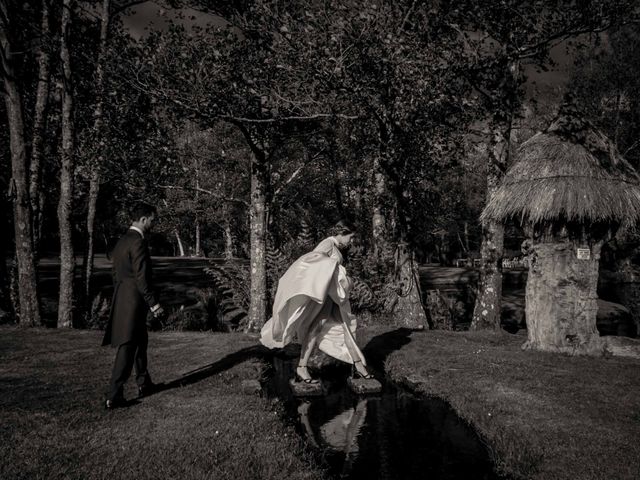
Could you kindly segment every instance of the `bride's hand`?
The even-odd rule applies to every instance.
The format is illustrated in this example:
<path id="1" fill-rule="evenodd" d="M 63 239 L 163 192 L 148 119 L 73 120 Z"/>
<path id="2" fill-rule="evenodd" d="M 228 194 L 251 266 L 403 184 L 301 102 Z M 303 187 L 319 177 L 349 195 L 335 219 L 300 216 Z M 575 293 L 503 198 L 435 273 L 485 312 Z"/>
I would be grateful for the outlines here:
<path id="1" fill-rule="evenodd" d="M 351 277 L 350 276 L 346 276 L 346 288 L 347 290 L 351 290 L 353 287 L 354 283 Z"/>

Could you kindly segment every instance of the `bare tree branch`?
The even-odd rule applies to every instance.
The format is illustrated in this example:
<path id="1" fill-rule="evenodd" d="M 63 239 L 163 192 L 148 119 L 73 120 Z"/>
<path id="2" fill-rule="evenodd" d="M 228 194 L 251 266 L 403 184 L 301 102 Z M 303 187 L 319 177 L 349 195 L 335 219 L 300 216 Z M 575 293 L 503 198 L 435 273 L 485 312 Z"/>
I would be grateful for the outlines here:
<path id="1" fill-rule="evenodd" d="M 542 50 L 549 50 L 561 43 L 561 42 L 570 38 L 589 33 L 601 33 L 613 27 L 614 23 L 610 22 L 598 28 L 586 27 L 579 29 L 565 31 L 559 32 L 535 44 L 521 47 L 516 51 L 518 52 L 517 59 L 523 59 L 528 58 L 537 54 Z M 620 26 L 638 23 L 638 19 L 632 19 L 615 25 Z"/>
<path id="2" fill-rule="evenodd" d="M 352 115 L 328 113 L 319 113 L 303 116 L 289 116 L 263 119 L 240 117 L 229 115 L 218 115 L 217 118 L 224 120 L 231 120 L 239 122 L 254 124 L 269 124 L 292 121 L 309 121 L 321 119 L 342 119 L 355 120 L 361 118 L 356 115 Z"/>
<path id="3" fill-rule="evenodd" d="M 639 140 L 637 141 L 636 141 L 624 151 L 622 155 L 625 156 L 631 151 L 633 150 L 640 145 L 640 140 Z"/>
<path id="4" fill-rule="evenodd" d="M 308 166 L 315 160 L 325 153 L 325 150 L 321 150 L 321 151 L 317 153 L 304 164 L 297 168 L 283 184 L 275 190 L 272 196 L 273 201 L 281 192 L 284 188 L 291 184 L 302 171 L 306 167 Z"/>
<path id="5" fill-rule="evenodd" d="M 170 185 L 158 185 L 159 189 L 160 188 L 171 190 L 194 191 L 207 194 L 227 202 L 234 202 L 241 203 L 249 208 L 250 204 L 246 200 L 233 197 L 226 196 L 216 192 L 199 187 L 180 186 Z"/>
<path id="6" fill-rule="evenodd" d="M 398 35 L 403 31 L 404 27 L 408 20 L 411 15 L 412 14 L 418 0 L 414 0 L 411 5 L 403 19 L 401 24 L 398 29 L 397 33 Z"/>
<path id="7" fill-rule="evenodd" d="M 320 113 L 308 115 L 294 115 L 262 119 L 237 116 L 228 114 L 222 114 L 210 113 L 203 111 L 197 107 L 188 104 L 166 93 L 151 89 L 140 81 L 135 82 L 123 77 L 121 78 L 138 90 L 161 98 L 197 115 L 199 118 L 213 120 L 218 119 L 228 121 L 233 123 L 254 124 L 275 124 L 285 122 L 300 121 L 302 122 L 323 119 L 337 119 L 356 120 L 362 117 L 356 115 L 351 115 L 336 113 Z"/>

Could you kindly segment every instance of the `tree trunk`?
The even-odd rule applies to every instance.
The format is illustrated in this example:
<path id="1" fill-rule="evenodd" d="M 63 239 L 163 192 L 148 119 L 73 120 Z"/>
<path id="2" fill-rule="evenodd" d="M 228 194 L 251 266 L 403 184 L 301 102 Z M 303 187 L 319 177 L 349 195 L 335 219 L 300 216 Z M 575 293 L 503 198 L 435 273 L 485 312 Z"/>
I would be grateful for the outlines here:
<path id="1" fill-rule="evenodd" d="M 200 224 L 197 212 L 196 214 L 195 225 L 195 254 L 196 258 L 201 256 L 201 237 Z"/>
<path id="2" fill-rule="evenodd" d="M 464 237 L 465 251 L 467 255 L 470 250 L 469 234 L 468 223 L 466 220 L 464 223 Z"/>
<path id="3" fill-rule="evenodd" d="M 50 75 L 50 54 L 48 45 L 50 29 L 49 10 L 49 0 L 42 0 L 41 39 L 38 49 L 38 78 L 34 119 L 30 168 L 30 183 L 29 188 L 32 213 L 32 229 L 34 254 L 37 259 L 41 235 L 40 209 L 41 183 L 41 163 L 43 155 L 44 139 L 46 128 L 47 111 L 49 95 Z"/>
<path id="4" fill-rule="evenodd" d="M 396 325 L 407 328 L 418 329 L 423 329 L 428 326 L 427 319 L 423 304 L 418 268 L 413 253 L 407 243 L 401 242 L 397 246 L 396 271 L 399 278 L 399 294 L 397 302 L 394 308 L 393 313 Z"/>
<path id="5" fill-rule="evenodd" d="M 499 223 L 491 222 L 483 226 L 481 250 L 481 264 L 478 285 L 478 296 L 475 303 L 471 326 L 471 330 L 490 329 L 500 329 L 502 286 L 502 273 L 501 264 L 503 253 L 504 227 Z"/>
<path id="6" fill-rule="evenodd" d="M 603 242 L 599 241 L 592 243 L 585 258 L 578 258 L 577 248 L 585 246 L 567 241 L 532 244 L 530 256 L 530 265 L 526 288 L 525 304 L 528 339 L 523 348 L 577 354 L 590 354 L 599 355 L 603 354 L 604 344 L 596 329 L 598 272 L 600 253 Z"/>
<path id="7" fill-rule="evenodd" d="M 9 259 L 3 254 L 8 251 L 9 244 L 7 246 L 8 240 L 7 235 L 0 235 L 0 252 L 3 252 L 0 256 L 0 321 L 4 320 L 7 316 L 11 316 L 10 312 L 16 311 L 15 310 L 12 305 L 11 296 L 9 269 L 7 264 Z"/>
<path id="8" fill-rule="evenodd" d="M 266 259 L 267 209 L 267 202 L 268 176 L 267 162 L 264 155 L 256 156 L 254 151 L 254 156 L 251 168 L 251 194 L 250 217 L 250 254 L 251 274 L 250 303 L 248 323 L 245 332 L 259 332 L 266 319 L 267 304 Z"/>
<path id="9" fill-rule="evenodd" d="M 11 305 L 12 311 L 17 322 L 19 322 L 20 306 L 20 297 L 18 273 L 17 260 L 15 257 L 10 260 L 9 272 L 8 270 L 9 280 L 9 297 Z M 28 322 L 24 324 L 20 323 L 21 326 L 28 326 Z"/>
<path id="10" fill-rule="evenodd" d="M 8 124 L 12 171 L 11 184 L 13 195 L 15 242 L 18 273 L 18 285 L 19 307 L 18 317 L 20 325 L 25 326 L 40 325 L 40 310 L 37 292 L 37 280 L 33 247 L 32 216 L 29 197 L 27 173 L 27 159 L 25 147 L 24 126 L 21 94 L 15 81 L 16 77 L 13 66 L 12 52 L 13 48 L 9 40 L 9 26 L 7 22 L 9 15 L 6 3 L 2 2 L 0 6 L 0 45 L 2 49 L 2 68 Z"/>
<path id="11" fill-rule="evenodd" d="M 230 224 L 229 222 L 226 222 L 224 231 L 225 235 L 225 259 L 233 259 L 233 241 Z"/>
<path id="12" fill-rule="evenodd" d="M 180 257 L 184 257 L 185 255 L 185 251 L 181 238 L 177 229 L 174 230 L 174 235 L 175 235 L 179 250 L 179 253 Z"/>
<path id="13" fill-rule="evenodd" d="M 38 194 L 38 208 L 37 215 L 34 215 L 32 221 L 38 234 L 33 237 L 39 240 L 38 249 L 37 247 L 38 253 L 36 257 L 34 252 L 34 258 L 39 258 L 42 245 L 42 229 L 44 222 L 44 207 L 47 202 L 47 198 L 45 190 L 42 188 L 40 188 Z"/>
<path id="14" fill-rule="evenodd" d="M 363 197 L 367 187 L 363 177 L 363 168 L 357 168 L 355 174 L 355 185 L 351 193 L 353 197 L 353 207 L 355 211 L 360 211 L 363 207 Z"/>
<path id="15" fill-rule="evenodd" d="M 502 281 L 502 268 L 501 264 L 504 251 L 504 228 L 502 224 L 491 222 L 483 225 L 481 251 L 481 265 L 479 273 L 478 290 L 470 330 L 492 329 L 496 330 L 500 329 L 501 311 Z M 501 182 L 505 171 L 508 158 L 510 131 L 511 123 L 498 122 L 495 126 L 490 144 L 488 155 L 487 188 L 487 202 L 491 199 Z"/>
<path id="16" fill-rule="evenodd" d="M 73 191 L 74 169 L 74 144 L 73 99 L 71 62 L 68 39 L 71 24 L 72 6 L 72 0 L 63 0 L 61 35 L 61 58 L 63 75 L 62 90 L 62 141 L 60 187 L 60 197 L 58 207 L 59 233 L 60 239 L 60 285 L 57 327 L 69 328 L 73 326 L 73 307 L 74 291 L 73 287 L 75 264 L 75 259 L 72 240 L 72 223 L 71 219 Z"/>
<path id="17" fill-rule="evenodd" d="M 101 177 L 100 173 L 104 160 L 105 148 L 105 141 L 103 137 L 103 118 L 105 71 L 105 66 L 108 42 L 108 35 L 110 20 L 110 8 L 111 0 L 103 0 L 102 5 L 100 39 L 96 72 L 96 105 L 94 113 L 94 134 L 97 140 L 97 154 L 91 170 L 87 218 L 87 230 L 86 261 L 84 272 L 84 286 L 85 310 L 90 304 L 90 295 L 94 264 L 95 246 L 95 229 L 96 207 L 99 194 Z"/>
<path id="18" fill-rule="evenodd" d="M 423 301 L 418 268 L 411 242 L 412 220 L 408 206 L 411 200 L 412 191 L 406 188 L 407 183 L 401 180 L 400 172 L 396 171 L 398 160 L 394 159 L 393 177 L 398 180 L 393 185 L 394 199 L 397 230 L 400 237 L 395 250 L 396 254 L 395 271 L 396 277 L 399 281 L 398 289 L 400 293 L 396 304 L 393 313 L 396 324 L 403 327 L 417 329 L 423 329 L 428 326 L 427 316 Z"/>
<path id="19" fill-rule="evenodd" d="M 201 254 L 201 240 L 200 221 L 198 212 L 200 207 L 199 200 L 199 187 L 200 189 L 199 180 L 199 165 L 196 164 L 196 182 L 195 203 L 196 207 L 195 218 L 195 256 L 200 258 Z"/>
<path id="20" fill-rule="evenodd" d="M 90 301 L 91 283 L 93 275 L 94 266 L 95 244 L 95 227 L 96 209 L 100 186 L 99 179 L 99 175 L 95 167 L 91 174 L 88 203 L 87 220 L 87 240 L 84 271 L 84 289 L 83 293 L 86 303 L 85 308 L 90 305 Z"/>
<path id="21" fill-rule="evenodd" d="M 380 257 L 389 252 L 390 248 L 388 235 L 389 235 L 387 224 L 388 220 L 385 216 L 385 203 L 387 196 L 386 176 L 382 170 L 379 157 L 374 158 L 373 173 L 373 182 L 374 200 L 372 220 L 372 231 L 374 246 L 374 256 Z"/>
<path id="22" fill-rule="evenodd" d="M 422 329 L 427 325 L 427 319 L 422 300 L 418 271 L 413 251 L 407 238 L 411 228 L 411 221 L 404 208 L 409 192 L 402 186 L 400 164 L 393 154 L 393 127 L 387 122 L 379 121 L 379 156 L 374 159 L 373 173 L 374 177 L 374 204 L 373 225 L 375 246 L 374 251 L 378 258 L 389 258 L 395 255 L 395 264 L 394 271 L 389 273 L 397 287 L 397 296 L 393 300 L 393 313 L 394 323 L 407 328 Z M 388 207 L 388 216 L 382 214 L 384 206 Z"/>
<path id="23" fill-rule="evenodd" d="M 345 208 L 342 191 L 342 187 L 337 179 L 334 183 L 334 190 L 335 196 L 336 208 L 341 218 L 347 218 L 346 208 Z"/>

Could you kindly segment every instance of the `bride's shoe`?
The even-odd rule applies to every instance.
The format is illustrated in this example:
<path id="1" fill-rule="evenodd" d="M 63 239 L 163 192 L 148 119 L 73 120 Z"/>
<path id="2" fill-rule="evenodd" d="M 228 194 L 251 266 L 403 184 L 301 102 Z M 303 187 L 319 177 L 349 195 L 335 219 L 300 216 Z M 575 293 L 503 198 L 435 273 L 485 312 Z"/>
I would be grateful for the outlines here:
<path id="1" fill-rule="evenodd" d="M 375 376 L 367 371 L 365 366 L 363 365 L 361 360 L 356 360 L 352 365 L 352 378 L 374 379 L 376 377 Z M 358 368 L 356 364 L 357 364 L 360 363 L 360 368 Z M 365 373 L 362 372 L 361 369 L 364 370 Z"/>
<path id="2" fill-rule="evenodd" d="M 299 365 L 296 369 L 296 373 L 295 375 L 296 381 L 300 381 L 305 383 L 308 384 L 318 384 L 319 380 L 311 378 L 308 372 L 307 367 L 306 365 Z M 300 371 L 304 373 L 304 375 L 301 375 Z"/>

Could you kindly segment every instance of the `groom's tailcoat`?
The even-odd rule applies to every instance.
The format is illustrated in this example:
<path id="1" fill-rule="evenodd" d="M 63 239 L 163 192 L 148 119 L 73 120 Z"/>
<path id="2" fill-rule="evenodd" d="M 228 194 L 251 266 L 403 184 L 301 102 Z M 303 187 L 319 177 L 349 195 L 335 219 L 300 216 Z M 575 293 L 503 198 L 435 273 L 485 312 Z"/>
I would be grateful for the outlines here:
<path id="1" fill-rule="evenodd" d="M 158 298 L 153 288 L 151 260 L 146 239 L 137 231 L 130 229 L 118 242 L 112 254 L 113 268 L 114 290 L 109 320 L 102 344 L 116 347 L 125 343 L 139 341 L 147 336 L 146 319 L 149 308 L 158 303 Z"/>

